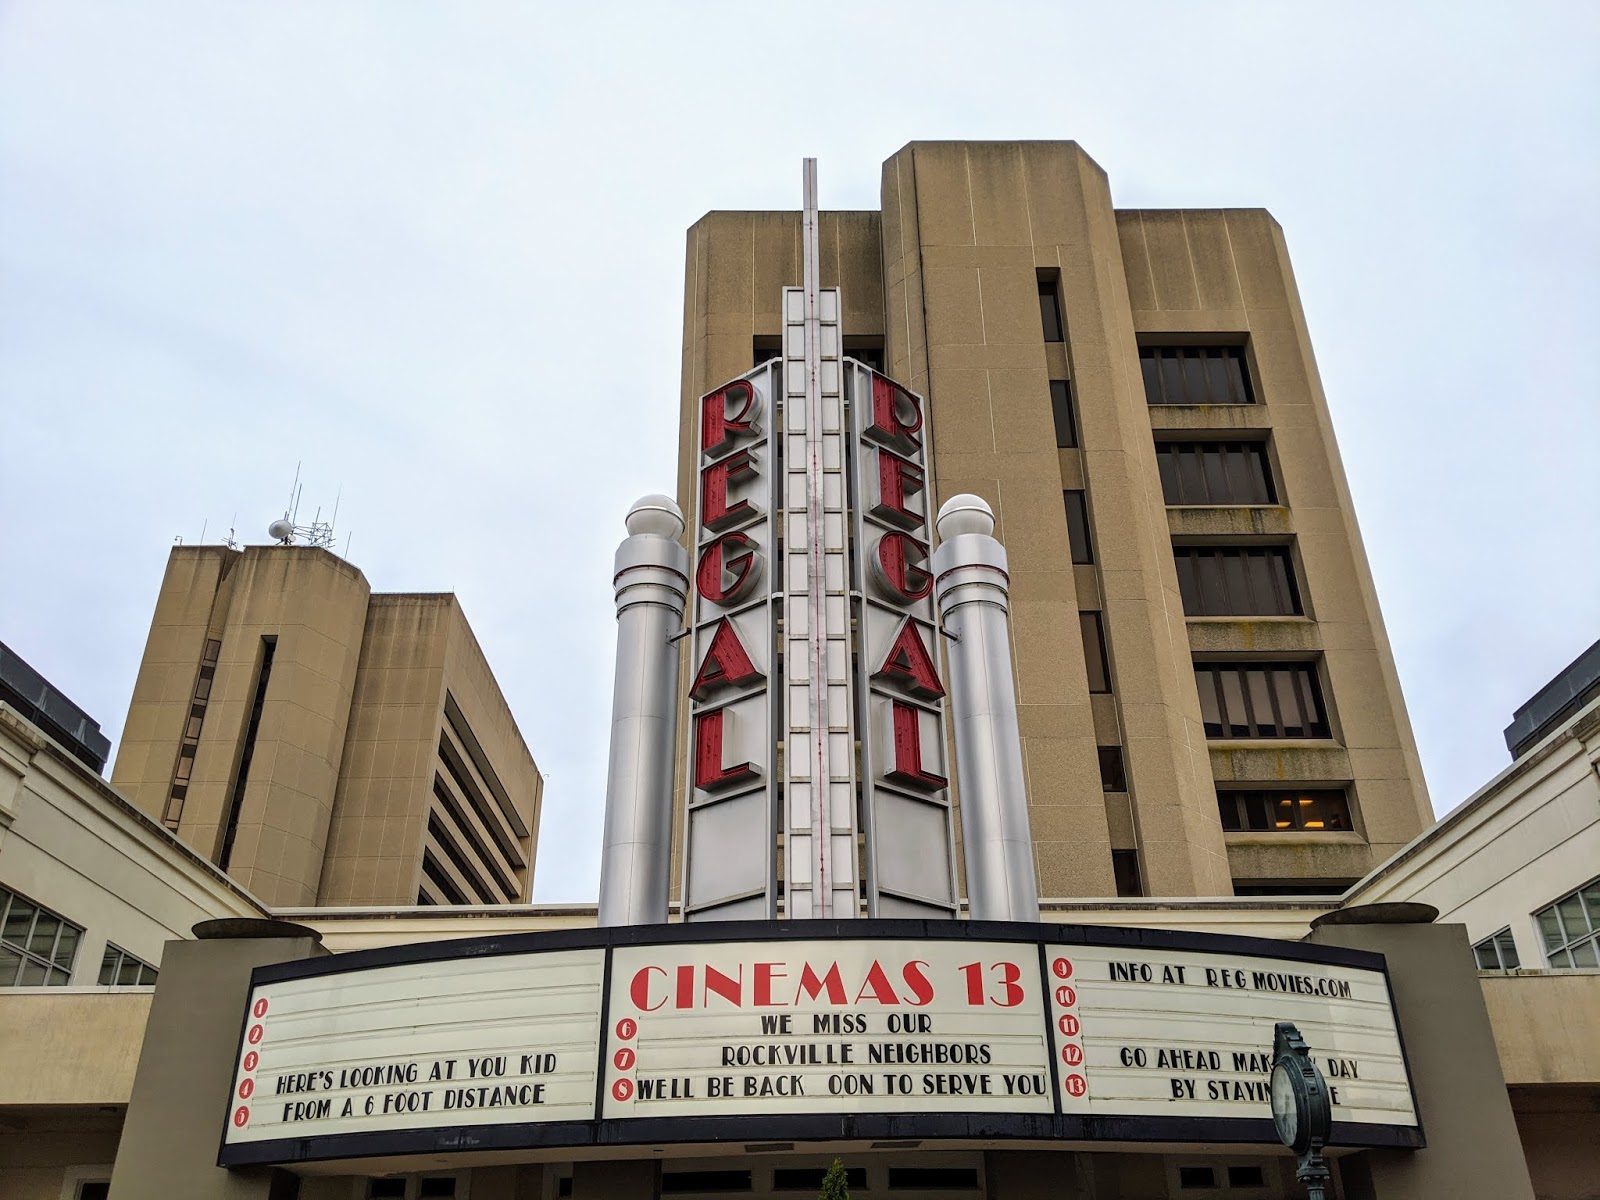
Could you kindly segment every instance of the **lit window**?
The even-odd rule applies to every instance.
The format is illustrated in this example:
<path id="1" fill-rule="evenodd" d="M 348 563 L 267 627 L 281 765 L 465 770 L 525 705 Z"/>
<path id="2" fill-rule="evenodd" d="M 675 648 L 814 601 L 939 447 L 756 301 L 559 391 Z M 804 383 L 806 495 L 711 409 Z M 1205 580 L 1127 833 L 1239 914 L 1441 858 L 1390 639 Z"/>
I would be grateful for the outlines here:
<path id="1" fill-rule="evenodd" d="M 99 978 L 100 986 L 147 986 L 156 984 L 158 973 L 157 969 L 108 942 L 102 960 Z"/>
<path id="2" fill-rule="evenodd" d="M 0 987 L 64 986 L 70 983 L 72 966 L 83 929 L 7 890 L 0 889 Z"/>
<path id="3" fill-rule="evenodd" d="M 1219 815 L 1223 830 L 1231 832 L 1282 832 L 1286 831 L 1343 832 L 1353 829 L 1346 794 L 1341 790 L 1224 790 L 1218 792 Z"/>
<path id="4" fill-rule="evenodd" d="M 1247 664 L 1200 662 L 1194 666 L 1205 732 L 1209 738 L 1325 738 L 1330 735 L 1313 663 Z"/>
<path id="5" fill-rule="evenodd" d="M 1479 968 L 1485 970 L 1508 970 L 1518 968 L 1520 964 L 1513 937 L 1510 930 L 1506 928 L 1474 945 L 1473 949 Z"/>
<path id="6" fill-rule="evenodd" d="M 1600 968 L 1600 879 L 1596 879 L 1535 915 L 1545 944 L 1549 965 L 1553 968 Z"/>
<path id="7" fill-rule="evenodd" d="M 1187 405 L 1254 404 L 1244 361 L 1243 348 L 1238 346 L 1143 346 L 1140 352 L 1147 402 L 1152 405 L 1182 404 Z"/>

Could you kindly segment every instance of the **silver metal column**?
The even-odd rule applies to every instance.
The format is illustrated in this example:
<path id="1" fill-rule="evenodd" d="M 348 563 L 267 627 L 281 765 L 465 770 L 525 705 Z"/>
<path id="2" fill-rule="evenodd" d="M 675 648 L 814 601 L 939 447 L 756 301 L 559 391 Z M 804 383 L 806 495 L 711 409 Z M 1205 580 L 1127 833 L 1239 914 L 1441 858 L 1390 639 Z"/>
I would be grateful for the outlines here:
<path id="1" fill-rule="evenodd" d="M 629 533 L 616 552 L 614 584 L 618 621 L 617 649 L 598 919 L 600 926 L 665 923 L 668 912 L 674 752 L 678 703 L 678 649 L 672 639 L 680 631 L 689 584 L 689 554 L 678 541 L 685 528 L 682 512 L 670 497 L 648 494 L 631 507 L 626 522 Z"/>
<path id="2" fill-rule="evenodd" d="M 982 498 L 965 493 L 951 498 L 940 509 L 936 523 L 942 541 L 932 558 L 937 606 L 943 628 L 952 636 L 946 641 L 949 669 L 948 709 L 955 736 L 956 773 L 970 916 L 976 920 L 1038 921 L 1039 911 L 1012 666 L 1008 603 L 1008 560 L 1003 546 L 993 537 L 994 513 Z"/>

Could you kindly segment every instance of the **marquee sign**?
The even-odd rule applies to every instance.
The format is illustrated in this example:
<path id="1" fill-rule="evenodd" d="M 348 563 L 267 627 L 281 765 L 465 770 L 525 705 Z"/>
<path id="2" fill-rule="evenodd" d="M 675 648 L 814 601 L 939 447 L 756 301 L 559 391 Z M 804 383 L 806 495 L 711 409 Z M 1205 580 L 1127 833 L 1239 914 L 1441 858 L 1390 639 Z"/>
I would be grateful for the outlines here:
<path id="1" fill-rule="evenodd" d="M 1302 1030 L 1331 1086 L 1335 1145 L 1420 1147 L 1423 1143 L 1382 956 L 1340 948 L 1168 931 L 999 923 L 848 920 L 613 928 L 386 948 L 259 968 L 254 972 L 219 1158 L 221 1166 L 401 1154 L 749 1139 L 840 1140 L 881 1138 L 1272 1143 L 1268 1088 L 1274 1021 L 1291 1020 Z"/>

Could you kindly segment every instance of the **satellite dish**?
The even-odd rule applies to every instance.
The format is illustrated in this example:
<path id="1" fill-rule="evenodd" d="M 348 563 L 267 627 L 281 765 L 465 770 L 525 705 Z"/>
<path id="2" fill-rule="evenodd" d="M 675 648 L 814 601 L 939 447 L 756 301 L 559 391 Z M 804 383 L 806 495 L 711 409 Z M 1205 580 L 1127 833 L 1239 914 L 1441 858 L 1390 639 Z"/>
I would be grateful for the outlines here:
<path id="1" fill-rule="evenodd" d="M 294 526 L 287 518 L 280 518 L 269 525 L 267 530 L 268 536 L 276 541 L 287 543 L 291 541 L 294 533 Z"/>

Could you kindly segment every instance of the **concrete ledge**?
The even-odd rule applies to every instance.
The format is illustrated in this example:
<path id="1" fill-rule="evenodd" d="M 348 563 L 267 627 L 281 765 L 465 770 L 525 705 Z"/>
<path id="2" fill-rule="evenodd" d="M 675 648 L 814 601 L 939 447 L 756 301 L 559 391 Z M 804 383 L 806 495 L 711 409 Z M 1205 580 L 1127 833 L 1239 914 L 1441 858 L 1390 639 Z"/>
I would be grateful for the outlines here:
<path id="1" fill-rule="evenodd" d="M 0 991 L 0 1105 L 127 1105 L 153 998 L 153 989 L 130 991 L 86 991 L 42 988 Z"/>
<path id="2" fill-rule="evenodd" d="M 1525 971 L 1481 974 L 1480 979 L 1502 1068 L 1508 1086 L 1531 1084 L 1600 1085 L 1600 1038 L 1595 1037 L 1596 1015 L 1600 1013 L 1600 970 L 1574 971 Z"/>

